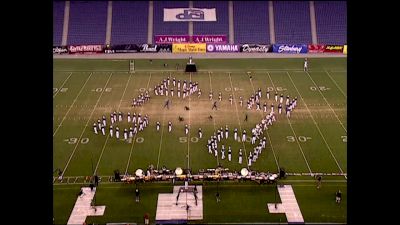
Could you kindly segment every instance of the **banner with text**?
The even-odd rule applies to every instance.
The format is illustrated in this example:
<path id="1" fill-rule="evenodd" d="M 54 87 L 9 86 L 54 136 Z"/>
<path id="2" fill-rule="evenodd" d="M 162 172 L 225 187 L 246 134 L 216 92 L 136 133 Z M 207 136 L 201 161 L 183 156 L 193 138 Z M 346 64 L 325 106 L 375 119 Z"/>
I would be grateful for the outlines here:
<path id="1" fill-rule="evenodd" d="M 207 52 L 239 52 L 240 49 L 239 45 L 231 44 L 207 44 Z"/>
<path id="2" fill-rule="evenodd" d="M 291 53 L 296 54 L 303 53 L 307 53 L 308 51 L 307 45 L 288 45 L 274 44 L 273 47 L 273 52 L 280 53 Z"/>
<path id="3" fill-rule="evenodd" d="M 342 53 L 347 55 L 347 45 L 344 45 L 343 51 L 344 52 Z"/>
<path id="4" fill-rule="evenodd" d="M 68 53 L 68 49 L 67 46 L 53 46 L 53 54 L 64 54 Z"/>
<path id="5" fill-rule="evenodd" d="M 112 45 L 106 48 L 104 52 L 109 54 L 112 53 L 137 53 L 139 51 L 139 47 L 135 44 L 126 44 L 122 45 Z"/>
<path id="6" fill-rule="evenodd" d="M 344 46 L 342 45 L 326 45 L 324 52 L 335 53 L 343 53 Z"/>
<path id="7" fill-rule="evenodd" d="M 158 44 L 164 44 L 181 43 L 186 43 L 190 42 L 190 36 L 188 35 L 155 35 L 155 43 Z"/>
<path id="8" fill-rule="evenodd" d="M 214 43 L 223 44 L 227 43 L 227 39 L 226 35 L 193 35 L 192 38 L 193 42 L 196 43 Z"/>
<path id="9" fill-rule="evenodd" d="M 253 44 L 243 44 L 240 48 L 240 52 L 257 53 L 265 53 L 270 52 L 272 51 L 271 46 L 271 45 Z"/>
<path id="10" fill-rule="evenodd" d="M 311 53 L 323 53 L 325 49 L 326 46 L 325 45 L 315 44 L 311 44 L 309 45 L 308 46 L 308 52 Z"/>
<path id="11" fill-rule="evenodd" d="M 173 44 L 172 47 L 172 52 L 175 53 L 206 53 L 206 44 L 204 43 L 200 43 L 202 44 Z"/>
<path id="12" fill-rule="evenodd" d="M 164 8 L 164 22 L 169 21 L 177 22 L 192 21 L 217 21 L 216 18 L 216 9 L 214 8 Z"/>
<path id="13" fill-rule="evenodd" d="M 89 53 L 87 54 L 94 53 L 102 53 L 105 51 L 103 50 L 104 46 L 102 45 L 81 45 L 73 46 L 75 45 L 71 45 L 67 47 L 69 48 L 68 49 L 70 54 L 79 53 Z"/>

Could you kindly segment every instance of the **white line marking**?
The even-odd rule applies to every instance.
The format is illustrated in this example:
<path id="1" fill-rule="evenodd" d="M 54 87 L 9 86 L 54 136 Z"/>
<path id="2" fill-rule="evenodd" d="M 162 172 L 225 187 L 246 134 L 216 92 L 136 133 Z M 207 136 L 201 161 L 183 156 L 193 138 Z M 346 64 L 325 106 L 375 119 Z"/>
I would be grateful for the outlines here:
<path id="1" fill-rule="evenodd" d="M 88 120 L 87 121 L 83 130 L 82 131 L 80 136 L 77 141 L 72 153 L 71 154 L 63 171 L 62 172 L 61 176 L 63 176 L 77 148 L 78 144 L 79 144 L 82 137 L 87 127 L 94 112 L 104 92 L 101 92 L 101 93 L 90 115 Z M 110 73 L 110 75 L 103 89 L 108 85 L 110 79 L 113 74 L 114 73 Z"/>
<path id="2" fill-rule="evenodd" d="M 136 141 L 135 142 L 137 134 L 138 132 L 134 135 L 132 143 L 132 145 L 130 150 L 130 154 L 129 155 L 126 169 L 124 174 L 128 174 L 127 173 L 130 163 L 130 161 L 133 149 Z M 149 79 L 146 87 L 146 91 L 149 87 L 149 86 L 151 78 L 151 71 L 149 74 Z M 141 114 L 142 112 L 144 107 L 142 105 L 140 112 Z"/>
<path id="3" fill-rule="evenodd" d="M 328 105 L 331 110 L 334 114 L 342 127 L 345 131 L 347 134 L 347 129 L 346 129 L 341 121 L 338 117 L 334 110 L 332 108 L 329 103 L 325 97 L 322 93 L 320 89 L 318 88 L 317 89 L 319 93 L 320 93 L 324 100 Z M 311 80 L 314 84 L 317 88 L 318 87 L 316 83 L 314 81 L 308 72 L 306 70 L 306 73 Z"/>
<path id="4" fill-rule="evenodd" d="M 313 122 L 322 138 L 330 153 L 339 169 L 341 173 L 344 173 L 337 160 L 331 150 L 331 149 L 328 144 L 320 129 L 307 105 L 299 91 L 293 81 L 288 71 L 287 73 L 288 77 L 289 77 L 291 82 L 295 88 L 297 92 L 302 100 L 308 111 Z M 344 177 L 347 179 L 347 176 Z"/>
<path id="5" fill-rule="evenodd" d="M 80 95 L 82 91 L 86 85 L 88 81 L 92 75 L 94 73 L 90 73 L 89 77 L 86 80 L 84 84 L 80 90 L 78 94 L 73 101 L 72 105 L 69 108 L 63 118 L 59 125 L 57 127 L 53 134 L 53 138 L 54 137 L 60 127 L 65 119 L 69 112 L 72 108 L 72 107 L 75 103 Z"/>
<path id="6" fill-rule="evenodd" d="M 188 139 L 187 144 L 188 142 L 188 148 L 187 153 L 188 151 L 187 158 L 187 168 L 190 169 L 190 142 L 191 142 L 190 138 L 191 130 L 192 130 L 190 117 L 191 115 L 190 111 L 191 111 L 190 109 L 191 95 L 187 96 L 189 97 L 188 105 L 189 109 L 189 125 L 188 123 L 189 130 L 188 135 Z M 189 74 L 190 78 L 189 82 L 193 81 L 192 80 L 192 73 L 190 72 Z"/>
<path id="7" fill-rule="evenodd" d="M 340 91 L 347 100 L 347 96 L 344 92 L 339 86 L 336 81 L 332 78 L 328 71 L 325 70 L 325 71 L 329 77 L 334 83 L 336 86 Z"/>
<path id="8" fill-rule="evenodd" d="M 158 171 L 159 166 L 160 156 L 162 144 L 163 134 L 164 129 L 165 113 L 165 108 L 163 111 L 163 117 L 161 125 L 162 126 L 161 131 L 161 135 L 159 149 L 158 157 L 157 161 L 157 165 L 156 167 Z"/>
<path id="9" fill-rule="evenodd" d="M 213 120 L 214 132 L 216 131 L 215 114 L 214 109 L 213 111 L 212 109 L 213 116 Z M 211 76 L 211 72 L 208 73 L 209 77 L 210 85 L 210 89 L 211 93 L 213 91 L 212 87 Z M 219 166 L 219 158 L 218 153 L 216 158 L 217 160 L 217 166 Z"/>
<path id="10" fill-rule="evenodd" d="M 233 84 L 232 83 L 231 74 L 229 71 L 228 73 L 230 81 L 231 89 L 232 94 L 235 105 L 237 118 L 238 120 L 240 132 L 239 139 L 241 135 L 243 135 L 242 129 L 239 116 L 238 109 L 236 101 L 236 98 L 233 90 L 234 90 Z M 248 163 L 248 159 L 246 150 L 245 146 L 245 142 L 240 142 L 242 143 L 245 154 L 245 159 L 247 166 L 248 167 L 249 167 Z"/>
<path id="11" fill-rule="evenodd" d="M 284 117 L 286 117 L 291 129 L 293 133 L 297 143 L 299 147 L 303 157 L 310 172 L 310 173 L 312 177 L 312 173 L 313 174 L 309 164 L 306 158 L 302 148 L 300 144 L 296 134 L 290 121 L 288 117 L 286 116 Z M 271 77 L 269 73 L 267 73 L 272 85 L 273 85 L 274 90 L 275 90 L 275 86 Z"/>
<path id="12" fill-rule="evenodd" d="M 69 75 L 66 79 L 58 89 L 54 95 L 53 94 L 53 99 L 60 91 L 62 87 L 63 89 L 63 87 L 72 74 L 72 73 L 71 71 Z"/>
<path id="13" fill-rule="evenodd" d="M 106 146 L 109 138 L 110 137 L 110 133 L 108 133 L 107 137 L 103 146 L 102 149 L 100 156 L 96 165 L 95 169 L 93 173 L 93 177 L 96 174 L 98 167 L 102 158 L 102 156 L 104 152 Z M 117 111 L 119 111 L 122 101 L 122 100 L 124 97 L 131 78 L 131 73 L 128 78 L 128 81 L 126 83 L 125 88 L 124 90 L 118 106 Z"/>

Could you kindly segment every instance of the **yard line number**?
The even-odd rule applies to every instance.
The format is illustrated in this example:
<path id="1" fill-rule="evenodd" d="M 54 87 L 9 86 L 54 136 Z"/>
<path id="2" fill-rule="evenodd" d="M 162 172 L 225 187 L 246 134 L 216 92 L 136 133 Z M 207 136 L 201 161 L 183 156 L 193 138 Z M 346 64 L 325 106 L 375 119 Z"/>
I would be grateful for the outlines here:
<path id="1" fill-rule="evenodd" d="M 300 142 L 307 142 L 307 140 L 313 139 L 310 137 L 303 136 L 299 136 L 297 137 Z M 297 139 L 293 136 L 288 136 L 286 137 L 288 142 L 295 142 L 296 140 Z"/>
<path id="2" fill-rule="evenodd" d="M 67 92 L 68 90 L 68 88 L 61 88 L 59 92 Z M 60 89 L 57 88 L 53 88 L 53 93 L 55 93 Z"/>
<path id="3" fill-rule="evenodd" d="M 276 90 L 277 91 L 286 91 L 287 89 L 288 88 L 280 87 L 276 87 L 276 89 L 273 87 L 267 87 L 267 91 L 272 91 Z"/>
<path id="4" fill-rule="evenodd" d="M 73 137 L 63 140 L 69 144 L 76 144 L 78 140 L 78 138 L 74 137 Z M 82 144 L 87 144 L 89 142 L 89 138 L 82 138 L 80 142 Z"/>
<path id="5" fill-rule="evenodd" d="M 103 88 L 95 88 L 97 89 L 92 89 L 91 91 L 100 93 L 103 92 Z M 104 88 L 104 92 L 111 92 L 112 90 L 112 88 Z"/>
<path id="6" fill-rule="evenodd" d="M 241 88 L 235 87 L 233 89 L 235 91 L 242 91 L 245 89 Z M 232 91 L 232 89 L 231 87 L 227 87 L 226 86 L 225 91 L 230 92 Z"/>
<path id="7" fill-rule="evenodd" d="M 341 136 L 343 142 L 347 142 L 347 136 Z"/>
<path id="8" fill-rule="evenodd" d="M 313 91 L 317 91 L 319 89 L 321 91 L 327 91 L 331 89 L 331 88 L 323 86 L 317 86 L 319 87 L 315 86 L 310 86 L 310 90 Z"/>
<path id="9" fill-rule="evenodd" d="M 187 143 L 188 139 L 187 141 L 187 137 L 179 137 L 179 142 L 182 143 Z M 191 142 L 196 143 L 200 140 L 199 139 L 198 137 L 191 137 L 190 140 Z"/>

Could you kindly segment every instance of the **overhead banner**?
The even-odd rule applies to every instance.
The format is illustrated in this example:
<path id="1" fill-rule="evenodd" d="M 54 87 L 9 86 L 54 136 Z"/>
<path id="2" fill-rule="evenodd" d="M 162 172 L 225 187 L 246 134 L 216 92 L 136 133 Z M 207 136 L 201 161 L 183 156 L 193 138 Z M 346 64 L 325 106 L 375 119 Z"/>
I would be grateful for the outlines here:
<path id="1" fill-rule="evenodd" d="M 192 39 L 194 43 L 216 43 L 223 44 L 227 43 L 227 39 L 226 35 L 193 35 Z"/>
<path id="2" fill-rule="evenodd" d="M 227 43 L 227 39 L 226 35 L 195 35 L 191 36 L 187 35 L 155 35 L 154 37 L 156 45 L 157 44 L 162 44 L 183 43 L 188 43 L 192 42 L 197 43 L 214 43 L 225 44 Z M 192 38 L 192 41 L 189 40 Z"/>
<path id="3" fill-rule="evenodd" d="M 344 45 L 343 52 L 343 53 L 347 55 L 347 45 Z"/>
<path id="4" fill-rule="evenodd" d="M 135 53 L 139 52 L 139 47 L 135 44 L 126 44 L 122 45 L 112 45 L 106 48 L 104 52 L 109 54 L 112 53 Z"/>
<path id="5" fill-rule="evenodd" d="M 335 53 L 343 53 L 344 46 L 342 45 L 326 45 L 324 52 Z"/>
<path id="6" fill-rule="evenodd" d="M 323 53 L 325 49 L 326 46 L 325 45 L 315 44 L 311 44 L 309 45 L 308 46 L 308 52 L 311 53 Z"/>
<path id="7" fill-rule="evenodd" d="M 207 44 L 207 52 L 239 52 L 240 49 L 239 45 L 231 44 Z"/>
<path id="8" fill-rule="evenodd" d="M 202 44 L 173 44 L 172 47 L 172 52 L 175 53 L 206 53 L 206 44 L 204 43 L 200 43 Z"/>
<path id="9" fill-rule="evenodd" d="M 181 43 L 186 43 L 190 42 L 190 36 L 188 35 L 155 35 L 155 43 L 158 44 L 164 44 Z"/>
<path id="10" fill-rule="evenodd" d="M 271 52 L 271 45 L 252 44 L 243 44 L 240 48 L 240 52 L 257 53 L 264 53 Z"/>
<path id="11" fill-rule="evenodd" d="M 80 45 L 76 46 L 70 45 L 68 48 L 70 54 L 77 53 L 101 53 L 105 52 L 103 50 L 104 46 L 102 45 Z"/>
<path id="12" fill-rule="evenodd" d="M 307 45 L 288 45 L 274 44 L 273 47 L 273 52 L 280 53 L 291 53 L 296 54 L 303 53 L 307 53 L 308 51 Z"/>
<path id="13" fill-rule="evenodd" d="M 68 53 L 68 49 L 67 46 L 53 46 L 53 54 L 64 54 Z"/>
<path id="14" fill-rule="evenodd" d="M 196 21 L 217 21 L 216 18 L 216 9 L 214 8 L 164 8 L 164 22 L 172 21 L 175 22 Z"/>

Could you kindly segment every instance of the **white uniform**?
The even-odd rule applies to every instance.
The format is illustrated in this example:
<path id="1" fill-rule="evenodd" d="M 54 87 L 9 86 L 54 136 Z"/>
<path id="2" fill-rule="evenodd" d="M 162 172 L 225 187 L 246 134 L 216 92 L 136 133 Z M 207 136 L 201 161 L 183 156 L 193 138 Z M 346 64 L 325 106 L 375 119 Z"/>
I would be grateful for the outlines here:
<path id="1" fill-rule="evenodd" d="M 113 133 L 113 127 L 111 125 L 109 131 L 110 133 L 110 137 L 114 137 L 113 136 L 114 131 Z"/>
<path id="2" fill-rule="evenodd" d="M 102 134 L 105 135 L 105 126 L 102 126 L 101 129 Z"/>
<path id="3" fill-rule="evenodd" d="M 242 164 L 242 151 L 240 148 L 239 155 L 239 162 L 238 160 L 239 164 Z"/>
<path id="4" fill-rule="evenodd" d="M 237 138 L 237 129 L 235 127 L 234 134 L 234 139 L 236 142 Z"/>
<path id="5" fill-rule="evenodd" d="M 228 153 L 228 161 L 231 161 L 232 155 L 231 157 L 232 152 L 231 154 L 231 149 L 229 146 Z"/>
<path id="6" fill-rule="evenodd" d="M 128 123 L 132 122 L 131 121 L 131 116 L 129 112 L 127 116 Z"/>
<path id="7" fill-rule="evenodd" d="M 172 130 L 172 123 L 170 121 L 168 124 L 168 132 L 171 132 Z"/>
<path id="8" fill-rule="evenodd" d="M 117 126 L 116 130 L 116 134 L 115 132 L 116 135 L 116 138 L 119 139 L 119 128 Z"/>
<path id="9" fill-rule="evenodd" d="M 128 136 L 128 132 L 126 128 L 124 130 L 124 140 L 127 140 Z"/>
<path id="10" fill-rule="evenodd" d="M 307 71 L 308 69 L 308 62 L 306 59 L 304 62 L 304 71 Z"/>
<path id="11" fill-rule="evenodd" d="M 133 129 L 134 128 L 130 127 L 129 132 L 129 138 L 132 138 L 133 136 Z"/>
<path id="12" fill-rule="evenodd" d="M 244 129 L 244 133 L 242 135 L 242 142 L 245 142 L 246 140 L 246 134 Z"/>
<path id="13" fill-rule="evenodd" d="M 160 123 L 158 122 L 157 121 L 156 130 L 159 131 L 160 127 Z"/>
<path id="14" fill-rule="evenodd" d="M 187 125 L 185 125 L 185 135 L 188 135 L 188 132 L 189 130 Z"/>
<path id="15" fill-rule="evenodd" d="M 225 133 L 225 139 L 228 139 L 228 132 L 229 134 L 228 129 L 226 126 Z"/>
<path id="16" fill-rule="evenodd" d="M 200 140 L 202 137 L 202 132 L 200 127 L 199 129 L 199 132 L 198 132 Z"/>

